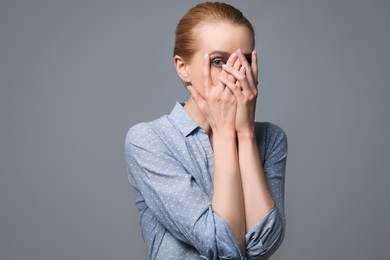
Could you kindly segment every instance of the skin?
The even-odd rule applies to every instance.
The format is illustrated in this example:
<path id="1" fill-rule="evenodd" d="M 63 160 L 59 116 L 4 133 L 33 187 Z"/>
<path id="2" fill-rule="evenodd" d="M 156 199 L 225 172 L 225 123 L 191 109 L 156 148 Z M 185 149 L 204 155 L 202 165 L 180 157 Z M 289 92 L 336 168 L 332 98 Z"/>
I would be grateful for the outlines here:
<path id="1" fill-rule="evenodd" d="M 254 123 L 256 106 L 258 69 L 256 53 L 253 49 L 253 36 L 250 30 L 244 26 L 221 22 L 217 23 L 203 24 L 196 32 L 199 40 L 198 44 L 199 48 L 194 54 L 191 60 L 187 61 L 176 55 L 174 60 L 177 71 L 182 80 L 189 83 L 188 88 L 190 95 L 185 108 L 194 121 L 207 131 L 212 145 L 214 156 L 214 189 L 212 201 L 212 209 L 227 222 L 239 244 L 242 252 L 245 256 L 245 235 L 248 230 L 270 212 L 275 205 L 267 184 L 261 163 L 254 131 Z"/>

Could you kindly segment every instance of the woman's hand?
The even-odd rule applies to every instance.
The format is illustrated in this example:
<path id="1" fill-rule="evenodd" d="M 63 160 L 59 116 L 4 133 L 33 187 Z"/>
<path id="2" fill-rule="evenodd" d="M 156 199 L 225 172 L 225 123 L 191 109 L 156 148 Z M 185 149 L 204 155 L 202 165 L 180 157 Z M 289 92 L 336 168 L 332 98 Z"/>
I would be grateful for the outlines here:
<path id="1" fill-rule="evenodd" d="M 203 79 L 204 97 L 192 86 L 189 84 L 188 89 L 192 97 L 206 118 L 213 132 L 224 130 L 227 130 L 234 134 L 236 110 L 237 110 L 236 99 L 231 90 L 220 81 L 214 86 L 211 78 L 210 67 L 210 58 L 207 53 L 204 58 L 204 63 L 202 75 Z M 227 73 L 224 71 L 220 72 L 227 78 Z"/>
<path id="2" fill-rule="evenodd" d="M 250 65 L 244 55 L 240 50 L 236 50 L 236 58 L 234 59 L 234 63 L 228 62 L 222 67 L 226 73 L 221 73 L 220 78 L 221 82 L 229 88 L 236 98 L 237 104 L 237 110 L 235 124 L 235 128 L 238 135 L 249 133 L 253 133 L 256 107 L 257 93 L 258 95 L 257 83 L 258 73 L 257 56 L 254 50 L 251 55 L 252 60 Z M 231 59 L 234 54 L 228 60 L 233 61 Z"/>

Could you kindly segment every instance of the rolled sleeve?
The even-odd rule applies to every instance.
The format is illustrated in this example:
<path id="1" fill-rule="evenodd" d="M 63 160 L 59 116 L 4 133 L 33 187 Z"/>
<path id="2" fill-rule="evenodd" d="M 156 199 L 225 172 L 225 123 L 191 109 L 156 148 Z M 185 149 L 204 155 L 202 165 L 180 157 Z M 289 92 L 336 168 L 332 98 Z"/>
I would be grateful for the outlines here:
<path id="1" fill-rule="evenodd" d="M 274 208 L 270 213 L 250 229 L 247 233 L 245 237 L 247 254 L 248 259 L 265 259 L 273 253 L 277 248 L 283 239 L 284 233 L 284 223 L 280 217 L 276 208 Z"/>

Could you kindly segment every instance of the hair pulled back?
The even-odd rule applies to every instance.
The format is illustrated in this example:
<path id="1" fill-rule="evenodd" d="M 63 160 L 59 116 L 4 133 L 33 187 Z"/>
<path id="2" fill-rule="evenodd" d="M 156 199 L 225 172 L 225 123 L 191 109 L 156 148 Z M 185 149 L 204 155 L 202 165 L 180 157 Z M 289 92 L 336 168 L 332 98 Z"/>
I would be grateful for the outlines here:
<path id="1" fill-rule="evenodd" d="M 197 50 L 198 47 L 197 42 L 196 31 L 201 25 L 205 24 L 225 22 L 234 25 L 242 25 L 248 28 L 252 32 L 253 38 L 253 46 L 254 44 L 254 31 L 252 25 L 244 16 L 241 11 L 229 4 L 217 2 L 207 2 L 199 4 L 188 10 L 188 11 L 180 20 L 177 26 L 175 34 L 175 45 L 173 54 L 181 57 L 185 60 L 189 61 Z"/>

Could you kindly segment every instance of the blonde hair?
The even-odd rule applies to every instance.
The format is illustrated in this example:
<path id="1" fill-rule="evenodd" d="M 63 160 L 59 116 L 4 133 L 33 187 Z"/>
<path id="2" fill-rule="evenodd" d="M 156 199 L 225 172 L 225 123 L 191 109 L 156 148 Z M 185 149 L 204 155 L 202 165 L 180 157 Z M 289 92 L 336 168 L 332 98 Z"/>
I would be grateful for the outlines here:
<path id="1" fill-rule="evenodd" d="M 188 10 L 186 14 L 181 18 L 177 26 L 175 34 L 175 44 L 173 54 L 181 57 L 185 60 L 190 60 L 197 50 L 197 44 L 196 29 L 200 27 L 202 24 L 209 23 L 213 23 L 226 22 L 235 25 L 242 25 L 246 27 L 251 31 L 253 38 L 253 47 L 255 42 L 253 28 L 250 22 L 244 16 L 241 11 L 229 4 L 217 2 L 205 2 L 197 5 Z"/>

